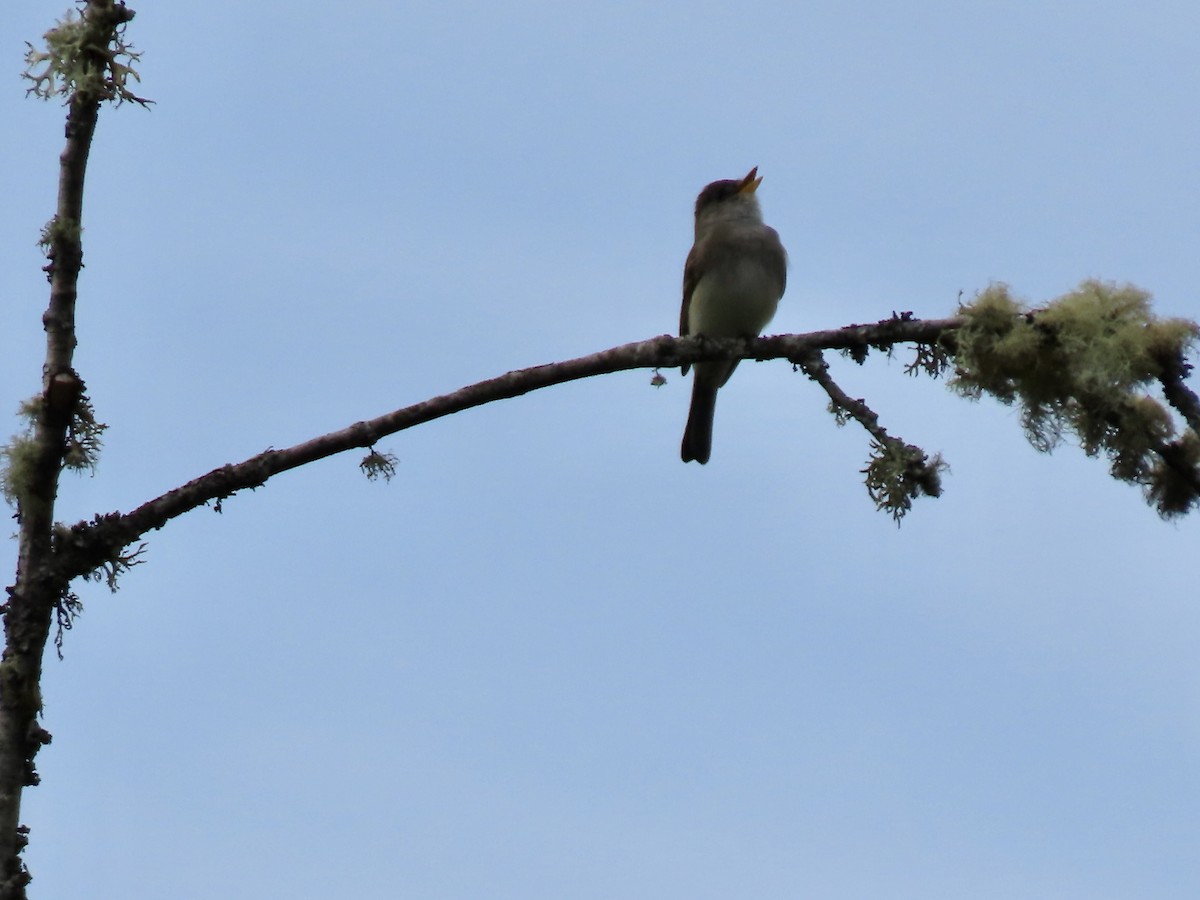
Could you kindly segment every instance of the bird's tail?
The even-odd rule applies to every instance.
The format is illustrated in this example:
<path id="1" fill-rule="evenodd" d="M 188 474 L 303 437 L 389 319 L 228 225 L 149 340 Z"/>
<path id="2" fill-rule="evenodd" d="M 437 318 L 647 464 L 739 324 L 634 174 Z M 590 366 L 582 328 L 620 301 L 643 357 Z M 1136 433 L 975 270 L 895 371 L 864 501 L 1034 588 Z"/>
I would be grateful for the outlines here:
<path id="1" fill-rule="evenodd" d="M 716 386 L 699 377 L 701 372 L 697 366 L 688 418 L 682 442 L 681 457 L 684 462 L 696 461 L 703 465 L 708 462 L 711 454 L 712 434 L 717 390 Z"/>

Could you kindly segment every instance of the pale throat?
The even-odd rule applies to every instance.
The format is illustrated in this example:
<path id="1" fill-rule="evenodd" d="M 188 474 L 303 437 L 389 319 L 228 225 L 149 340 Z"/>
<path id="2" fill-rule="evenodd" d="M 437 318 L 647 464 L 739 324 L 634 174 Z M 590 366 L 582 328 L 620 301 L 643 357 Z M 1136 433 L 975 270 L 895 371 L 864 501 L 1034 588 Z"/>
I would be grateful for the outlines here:
<path id="1" fill-rule="evenodd" d="M 763 222 L 761 209 L 757 200 L 753 195 L 744 195 L 711 206 L 702 210 L 696 218 L 694 232 L 697 242 L 715 228 L 728 227 L 736 228 L 740 226 L 761 226 Z"/>

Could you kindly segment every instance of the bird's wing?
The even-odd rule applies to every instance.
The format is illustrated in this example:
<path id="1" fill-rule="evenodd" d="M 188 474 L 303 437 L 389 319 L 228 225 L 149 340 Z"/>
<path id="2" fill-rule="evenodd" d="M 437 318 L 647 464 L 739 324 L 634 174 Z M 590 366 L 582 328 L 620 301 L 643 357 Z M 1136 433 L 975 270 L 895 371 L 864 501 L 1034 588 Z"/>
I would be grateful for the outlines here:
<path id="1" fill-rule="evenodd" d="M 776 229 L 765 227 L 767 240 L 763 247 L 762 261 L 767 270 L 778 285 L 778 293 L 781 298 L 786 289 L 788 261 L 787 253 L 780 240 Z"/>
<path id="2" fill-rule="evenodd" d="M 692 296 L 696 287 L 704 273 L 699 261 L 698 244 L 692 247 L 686 260 L 684 270 L 679 333 L 681 337 L 687 336 L 691 333 L 689 323 L 689 312 Z M 691 365 L 686 363 L 681 366 L 681 373 L 686 375 Z"/>

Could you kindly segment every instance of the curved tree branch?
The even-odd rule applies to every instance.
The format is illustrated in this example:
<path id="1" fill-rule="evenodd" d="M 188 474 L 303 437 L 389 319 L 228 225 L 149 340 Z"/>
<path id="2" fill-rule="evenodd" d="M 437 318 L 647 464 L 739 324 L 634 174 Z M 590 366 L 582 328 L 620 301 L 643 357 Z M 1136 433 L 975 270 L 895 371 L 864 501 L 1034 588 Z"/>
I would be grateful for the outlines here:
<path id="1" fill-rule="evenodd" d="M 113 513 L 73 525 L 58 541 L 56 575 L 69 581 L 114 561 L 122 549 L 174 518 L 207 503 L 218 502 L 239 491 L 260 486 L 277 474 L 352 449 L 369 448 L 386 436 L 464 410 L 577 379 L 638 368 L 666 368 L 699 361 L 727 358 L 764 360 L 783 357 L 799 365 L 821 349 L 848 349 L 889 348 L 897 342 L 934 343 L 963 326 L 962 318 L 927 320 L 891 318 L 872 325 L 853 325 L 833 330 L 749 339 L 677 338 L 666 336 L 620 346 L 574 359 L 518 370 L 346 427 L 281 450 L 270 449 L 238 463 L 217 468 L 126 513 Z"/>

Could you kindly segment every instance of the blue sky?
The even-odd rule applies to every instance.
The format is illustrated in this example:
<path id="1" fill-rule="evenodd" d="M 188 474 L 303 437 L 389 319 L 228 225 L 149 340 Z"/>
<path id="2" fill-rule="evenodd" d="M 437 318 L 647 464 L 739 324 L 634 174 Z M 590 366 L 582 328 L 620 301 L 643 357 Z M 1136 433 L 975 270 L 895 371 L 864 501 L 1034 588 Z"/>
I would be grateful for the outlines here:
<path id="1" fill-rule="evenodd" d="M 743 364 L 719 400 L 712 463 L 685 467 L 677 457 L 690 386 L 675 373 L 656 391 L 643 371 L 565 385 L 433 423 L 384 442 L 401 462 L 391 485 L 367 484 L 351 456 L 321 462 L 149 535 L 146 559 L 115 596 L 90 584 L 63 663 L 47 659 L 43 785 L 25 795 L 34 896 L 167 897 L 1077 898 L 1191 897 L 1200 892 L 1200 608 L 1195 597 L 1197 521 L 1166 523 L 1071 445 L 1041 456 L 1023 440 L 1014 410 L 969 403 L 876 357 L 864 368 L 833 361 L 847 392 L 868 398 L 891 431 L 949 460 L 945 497 L 919 503 L 901 529 L 874 511 L 859 480 L 868 441 L 830 420 L 821 391 L 784 363 Z M 675 330 L 694 196 L 706 182 L 761 167 L 763 209 L 791 252 L 790 284 L 771 332 L 808 331 L 910 311 L 934 318 L 996 279 L 1036 303 L 1095 276 L 1149 289 L 1161 314 L 1200 318 L 1195 286 L 1200 221 L 1199 12 L 1194 3 L 824 3 L 394 4 L 349 1 L 322 9 L 279 3 L 134 4 L 144 92 L 157 106 L 103 111 L 89 174 L 77 363 L 109 433 L 97 476 L 64 481 L 61 518 L 129 508 L 207 470 L 505 372 Z M 0 379 L 10 409 L 38 388 L 45 286 L 35 236 L 52 211 L 63 110 L 23 99 L 19 57 L 63 9 L 43 2 L 11 10 L 0 45 L 11 74 L 3 102 L 6 203 L 0 222 Z"/>

